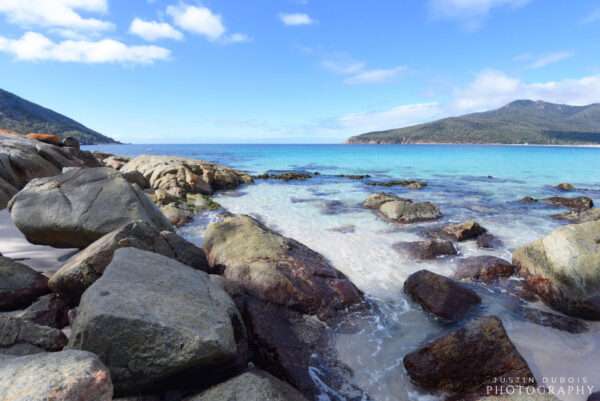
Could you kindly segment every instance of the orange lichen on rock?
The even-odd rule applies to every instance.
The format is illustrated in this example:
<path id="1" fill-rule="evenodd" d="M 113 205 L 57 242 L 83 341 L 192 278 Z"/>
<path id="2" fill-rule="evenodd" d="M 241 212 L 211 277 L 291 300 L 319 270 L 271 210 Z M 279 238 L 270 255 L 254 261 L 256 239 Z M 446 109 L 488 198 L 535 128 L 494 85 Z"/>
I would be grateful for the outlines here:
<path id="1" fill-rule="evenodd" d="M 62 140 L 60 139 L 62 138 L 57 135 L 40 133 L 31 133 L 26 135 L 27 139 L 35 140 L 56 145 L 60 145 Z"/>

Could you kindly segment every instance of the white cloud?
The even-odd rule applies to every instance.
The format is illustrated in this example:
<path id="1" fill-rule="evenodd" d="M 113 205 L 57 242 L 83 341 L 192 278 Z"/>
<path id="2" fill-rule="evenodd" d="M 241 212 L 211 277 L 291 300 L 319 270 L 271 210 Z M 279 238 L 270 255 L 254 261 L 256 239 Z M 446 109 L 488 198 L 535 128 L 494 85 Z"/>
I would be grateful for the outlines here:
<path id="1" fill-rule="evenodd" d="M 72 62 L 96 64 L 103 63 L 150 64 L 156 61 L 169 59 L 170 55 L 170 50 L 155 46 L 129 46 L 116 40 L 106 39 L 96 41 L 78 40 L 66 40 L 58 43 L 51 40 L 42 34 L 33 32 L 28 32 L 18 39 L 12 39 L 0 36 L 0 51 L 13 55 L 19 61 L 45 61 Z"/>
<path id="2" fill-rule="evenodd" d="M 385 83 L 395 78 L 407 70 L 406 66 L 398 66 L 390 68 L 381 68 L 373 69 L 367 68 L 367 64 L 353 59 L 344 55 L 336 55 L 322 61 L 322 65 L 328 70 L 336 74 L 341 75 L 346 77 L 344 81 L 348 85 Z"/>
<path id="3" fill-rule="evenodd" d="M 430 7 L 433 14 L 436 18 L 456 19 L 462 21 L 468 29 L 473 30 L 478 29 L 484 19 L 488 16 L 492 9 L 502 7 L 518 8 L 523 6 L 530 2 L 530 0 L 429 0 Z"/>
<path id="4" fill-rule="evenodd" d="M 350 130 L 354 133 L 362 133 L 389 129 L 413 125 L 429 121 L 439 116 L 441 112 L 439 104 L 435 103 L 426 103 L 401 105 L 388 110 L 372 112 L 347 114 L 339 118 L 339 123 L 342 128 L 346 130 Z"/>
<path id="5" fill-rule="evenodd" d="M 135 18 L 130 25 L 129 32 L 142 38 L 148 41 L 155 41 L 161 39 L 168 39 L 181 40 L 184 35 L 169 24 L 164 22 L 146 21 L 139 18 Z"/>
<path id="6" fill-rule="evenodd" d="M 252 38 L 245 34 L 239 33 L 233 33 L 235 34 L 228 35 L 224 37 L 224 42 L 232 44 L 247 43 L 252 41 Z"/>
<path id="7" fill-rule="evenodd" d="M 547 66 L 553 64 L 560 62 L 573 57 L 574 53 L 567 51 L 558 51 L 556 52 L 548 53 L 536 56 L 529 54 L 525 54 L 515 57 L 515 61 L 527 63 L 526 67 L 529 69 L 539 69 Z"/>
<path id="8" fill-rule="evenodd" d="M 208 8 L 200 6 L 194 6 L 181 3 L 176 6 L 171 6 L 167 7 L 167 12 L 173 19 L 175 25 L 184 30 L 204 36 L 211 41 L 215 41 L 219 39 L 225 34 L 226 30 L 220 15 L 215 14 Z"/>
<path id="9" fill-rule="evenodd" d="M 300 13 L 282 13 L 279 17 L 284 24 L 288 26 L 295 26 L 310 25 L 315 22 L 308 14 Z"/>
<path id="10" fill-rule="evenodd" d="M 93 18 L 86 18 L 81 16 L 78 11 L 105 14 L 108 10 L 108 5 L 107 0 L 0 0 L 0 12 L 6 16 L 9 22 L 27 27 L 34 26 L 38 26 L 48 28 L 61 28 L 78 31 L 87 31 L 94 32 L 109 30 L 114 28 L 113 24 L 104 20 Z"/>

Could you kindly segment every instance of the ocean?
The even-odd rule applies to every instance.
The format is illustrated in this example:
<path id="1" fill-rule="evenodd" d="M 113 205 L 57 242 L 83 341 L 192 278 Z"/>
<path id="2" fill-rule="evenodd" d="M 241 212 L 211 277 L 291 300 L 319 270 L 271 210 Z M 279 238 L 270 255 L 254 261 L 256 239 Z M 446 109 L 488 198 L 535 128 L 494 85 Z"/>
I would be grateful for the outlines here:
<path id="1" fill-rule="evenodd" d="M 403 282 L 412 273 L 424 268 L 450 277 L 456 268 L 456 261 L 464 256 L 493 255 L 510 260 L 512 250 L 544 235 L 562 224 L 550 216 L 564 210 L 537 204 L 527 205 L 518 201 L 525 196 L 541 197 L 564 195 L 553 187 L 562 182 L 571 182 L 578 190 L 565 196 L 583 195 L 600 202 L 600 148 L 573 147 L 429 145 L 107 145 L 85 148 L 132 156 L 142 154 L 176 155 L 213 161 L 253 173 L 283 170 L 319 172 L 319 176 L 306 181 L 259 181 L 253 185 L 215 196 L 215 200 L 232 212 L 258 216 L 270 226 L 325 255 L 335 267 L 346 274 L 378 307 L 372 316 L 361 320 L 359 332 L 336 331 L 336 347 L 341 360 L 354 370 L 353 381 L 378 401 L 423 401 L 440 399 L 438 395 L 424 393 L 413 386 L 407 378 L 402 362 L 403 356 L 428 339 L 434 338 L 450 328 L 432 319 L 407 300 L 402 291 Z M 478 286 L 477 290 L 483 301 L 483 314 L 495 314 L 501 318 L 510 337 L 526 360 L 541 384 L 559 378 L 583 378 L 600 391 L 600 323 L 590 323 L 590 330 L 582 334 L 572 334 L 528 322 L 514 310 L 514 300 L 499 288 L 492 286 Z M 467 219 L 475 219 L 503 242 L 503 246 L 494 250 L 481 250 L 472 243 L 460 243 L 460 257 L 423 262 L 418 262 L 394 250 L 393 243 L 422 239 L 424 229 L 444 223 L 461 222 Z M 342 174 L 369 174 L 372 180 L 395 178 L 424 180 L 429 184 L 425 189 L 383 188 L 387 191 L 419 201 L 432 201 L 440 207 L 444 215 L 441 221 L 404 226 L 392 225 L 359 205 L 367 196 L 383 189 L 366 185 L 364 181 L 343 178 Z M 201 244 L 203 230 L 216 216 L 212 213 L 200 216 L 179 231 L 190 240 Z M 584 401 L 588 394 L 567 394 L 559 397 L 564 400 Z M 338 396 L 324 389 L 322 400 L 340 401 Z M 542 303 L 528 306 L 549 311 Z"/>

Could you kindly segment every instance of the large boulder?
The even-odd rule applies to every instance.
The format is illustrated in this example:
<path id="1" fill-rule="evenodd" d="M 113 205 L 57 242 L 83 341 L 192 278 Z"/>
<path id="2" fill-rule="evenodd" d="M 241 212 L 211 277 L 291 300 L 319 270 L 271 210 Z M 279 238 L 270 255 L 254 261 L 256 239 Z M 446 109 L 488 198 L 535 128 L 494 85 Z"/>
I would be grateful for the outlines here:
<path id="1" fill-rule="evenodd" d="M 109 368 L 116 390 L 123 394 L 171 386 L 191 378 L 194 385 L 203 386 L 203 378 L 239 362 L 239 353 L 245 346 L 246 339 L 244 326 L 234 303 L 221 287 L 212 282 L 207 274 L 193 269 L 165 256 L 132 248 L 123 248 L 116 251 L 111 262 L 102 276 L 83 295 L 72 330 L 69 347 L 94 352 Z"/>
<path id="2" fill-rule="evenodd" d="M 404 291 L 412 300 L 420 305 L 427 311 L 433 314 L 446 322 L 456 322 L 462 320 L 470 310 L 481 303 L 481 298 L 472 290 L 446 277 L 425 270 L 421 270 L 411 275 L 404 283 Z"/>
<path id="3" fill-rule="evenodd" d="M 0 363 L 0 399 L 14 401 L 112 401 L 113 389 L 109 372 L 96 356 L 90 353 L 78 351 L 64 351 L 56 353 L 46 353 L 9 359 Z"/>
<path id="4" fill-rule="evenodd" d="M 48 279 L 43 275 L 37 272 L 25 265 L 15 262 L 11 259 L 0 256 L 0 311 L 9 311 L 24 308 L 30 305 L 39 297 L 50 292 L 48 285 Z"/>
<path id="5" fill-rule="evenodd" d="M 512 276 L 515 272 L 515 266 L 509 262 L 503 259 L 497 257 L 484 255 L 482 256 L 468 257 L 459 261 L 454 277 L 461 280 L 468 280 L 489 283 L 502 278 L 506 278 Z"/>
<path id="6" fill-rule="evenodd" d="M 48 245 L 61 248 L 84 248 L 104 235 L 132 221 L 139 220 L 145 221 L 161 230 L 172 230 L 172 226 L 160 211 L 137 186 L 132 185 L 115 170 L 108 168 L 85 168 L 71 170 L 59 176 L 33 180 L 12 199 L 9 205 L 13 222 L 25 235 L 28 240 L 35 244 Z"/>
<path id="7" fill-rule="evenodd" d="M 248 293 L 260 299 L 280 305 L 288 306 L 303 313 L 314 314 L 324 317 L 333 316 L 337 310 L 359 303 L 363 300 L 362 294 L 350 281 L 347 277 L 333 267 L 323 256 L 294 240 L 280 235 L 251 217 L 243 215 L 230 215 L 209 226 L 204 237 L 204 246 L 210 266 L 214 272 L 222 272 L 227 280 L 237 284 Z"/>
<path id="8" fill-rule="evenodd" d="M 564 226 L 554 231 L 545 237 L 518 249 L 513 252 L 513 263 L 517 266 L 519 274 L 525 278 L 528 287 L 532 290 L 545 302 L 552 307 L 568 315 L 593 320 L 600 320 L 600 221 Z"/>
<path id="9" fill-rule="evenodd" d="M 240 375 L 227 381 L 217 385 L 198 395 L 187 398 L 183 401 L 308 401 L 296 389 L 265 372 L 255 369 Z"/>
<path id="10" fill-rule="evenodd" d="M 7 354 L 24 354 L 35 353 L 44 351 L 59 351 L 66 345 L 67 339 L 61 331 L 54 328 L 38 325 L 27 320 L 10 316 L 0 315 L 0 353 Z"/>
<path id="11" fill-rule="evenodd" d="M 160 254 L 177 260 L 196 269 L 208 271 L 208 264 L 203 250 L 195 246 L 178 235 L 169 231 L 161 231 L 149 223 L 142 221 L 136 221 L 127 224 L 102 237 L 77 254 L 71 257 L 51 278 L 48 284 L 53 291 L 60 294 L 73 303 L 77 303 L 83 292 L 99 278 L 111 261 L 116 250 L 120 248 L 131 247 Z"/>
<path id="12" fill-rule="evenodd" d="M 518 352 L 506 333 L 501 321 L 496 316 L 487 316 L 471 322 L 465 326 L 425 345 L 417 351 L 407 354 L 404 359 L 404 365 L 410 378 L 418 385 L 425 389 L 462 395 L 475 394 L 495 395 L 507 386 L 512 386 L 516 383 L 535 386 L 536 381 L 526 362 Z"/>
<path id="13" fill-rule="evenodd" d="M 224 166 L 204 161 L 171 156 L 154 156 L 142 155 L 133 159 L 123 166 L 120 171 L 126 173 L 133 171 L 140 171 L 148 181 L 150 187 L 156 190 L 161 189 L 166 191 L 179 198 L 184 198 L 187 193 L 194 193 L 211 194 L 215 191 L 236 188 L 243 184 L 252 182 L 252 178 L 248 175 Z"/>

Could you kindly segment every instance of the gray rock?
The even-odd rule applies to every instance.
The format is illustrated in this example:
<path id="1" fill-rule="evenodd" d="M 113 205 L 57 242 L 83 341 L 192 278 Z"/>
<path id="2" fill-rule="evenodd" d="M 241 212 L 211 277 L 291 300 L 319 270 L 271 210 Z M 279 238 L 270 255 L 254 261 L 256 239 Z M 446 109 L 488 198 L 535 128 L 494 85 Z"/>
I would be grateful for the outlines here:
<path id="1" fill-rule="evenodd" d="M 593 221 L 600 221 L 600 208 L 591 208 L 593 209 L 581 210 L 572 210 L 568 212 L 553 215 L 552 217 L 559 220 L 564 220 L 569 222 L 578 224 Z"/>
<path id="2" fill-rule="evenodd" d="M 38 325 L 29 321 L 19 318 L 7 316 L 0 316 L 0 353 L 12 353 L 11 348 L 15 347 L 28 346 L 32 346 L 42 350 L 51 351 L 59 351 L 66 345 L 67 339 L 61 331 L 53 328 Z"/>
<path id="3" fill-rule="evenodd" d="M 252 370 L 241 375 L 215 386 L 204 392 L 198 395 L 187 398 L 183 401 L 307 401 L 296 389 L 265 372 L 258 370 Z"/>
<path id="4" fill-rule="evenodd" d="M 65 327 L 69 324 L 68 314 L 69 308 L 67 302 L 58 295 L 56 294 L 48 294 L 40 298 L 26 309 L 23 311 L 17 313 L 16 316 L 22 319 L 30 321 L 39 325 L 61 329 Z"/>
<path id="5" fill-rule="evenodd" d="M 363 203 L 363 207 L 370 209 L 379 209 L 381 205 L 387 202 L 396 201 L 400 201 L 413 202 L 409 199 L 401 198 L 395 195 L 387 193 L 377 193 L 369 196 Z"/>
<path id="6" fill-rule="evenodd" d="M 13 261 L 13 260 L 0 256 L 0 311 L 10 311 L 24 308 L 30 305 L 39 297 L 50 292 L 48 285 L 48 279 L 43 275 L 35 271 L 27 266 Z"/>
<path id="7" fill-rule="evenodd" d="M 152 225 L 143 221 L 136 221 L 125 225 L 99 239 L 80 252 L 69 259 L 51 278 L 48 284 L 53 291 L 60 294 L 72 303 L 76 304 L 84 291 L 100 277 L 113 258 L 114 253 L 118 248 L 131 247 L 153 252 L 175 259 L 196 269 L 208 271 L 208 264 L 204 251 L 172 232 L 168 231 L 160 231 Z"/>
<path id="8" fill-rule="evenodd" d="M 132 248 L 123 248 L 116 251 L 112 260 L 101 278 L 92 285 L 83 295 L 72 330 L 69 347 L 95 352 L 110 370 L 116 390 L 124 395 L 134 392 L 174 384 L 180 375 L 192 374 L 197 385 L 202 385 L 203 374 L 212 373 L 236 363 L 245 342 L 245 329 L 234 303 L 222 288 L 212 282 L 206 273 L 194 270 L 172 259 L 156 254 Z"/>
<path id="9" fill-rule="evenodd" d="M 458 241 L 464 241 L 469 240 L 476 239 L 487 232 L 487 230 L 474 220 L 470 220 L 463 223 L 457 224 L 452 224 L 447 226 L 442 229 L 442 233 Z"/>
<path id="10" fill-rule="evenodd" d="M 452 242 L 447 240 L 439 240 L 435 239 L 433 240 L 429 240 L 409 242 L 402 242 L 394 244 L 393 248 L 399 252 L 406 253 L 413 258 L 421 260 L 428 260 L 446 256 L 453 256 L 458 254 L 458 251 Z"/>
<path id="11" fill-rule="evenodd" d="M 7 359 L 0 363 L 0 399 L 9 401 L 112 401 L 113 389 L 110 376 L 107 370 L 94 354 L 78 351 L 63 351 L 56 353 L 48 353 Z"/>
<path id="12" fill-rule="evenodd" d="M 28 240 L 35 244 L 48 245 L 61 248 L 84 248 L 104 235 L 132 221 L 143 220 L 162 230 L 172 230 L 172 226 L 157 208 L 137 186 L 129 184 L 116 170 L 108 168 L 87 168 L 66 173 L 55 177 L 38 179 L 31 182 L 11 200 L 9 206 L 13 222 L 25 235 Z"/>
<path id="13" fill-rule="evenodd" d="M 137 184 L 141 189 L 145 189 L 149 188 L 149 184 L 147 179 L 138 171 L 133 170 L 135 171 L 131 171 L 122 173 L 123 177 L 129 182 L 133 184 Z"/>
<path id="14" fill-rule="evenodd" d="M 380 206 L 379 211 L 385 218 L 401 223 L 412 223 L 435 220 L 440 218 L 442 215 L 439 208 L 431 202 L 421 202 L 393 201 L 391 202 L 386 202 Z"/>

